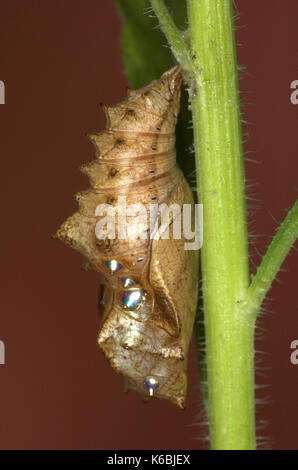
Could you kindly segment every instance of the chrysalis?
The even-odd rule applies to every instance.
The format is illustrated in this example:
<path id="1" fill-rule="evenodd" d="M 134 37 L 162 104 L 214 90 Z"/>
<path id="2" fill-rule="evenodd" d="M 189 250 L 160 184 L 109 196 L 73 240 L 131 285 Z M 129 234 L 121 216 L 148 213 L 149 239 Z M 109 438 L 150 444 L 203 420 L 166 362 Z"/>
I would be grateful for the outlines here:
<path id="1" fill-rule="evenodd" d="M 80 207 L 59 229 L 55 237 L 82 253 L 86 259 L 88 268 L 94 269 L 100 273 L 103 280 L 100 287 L 100 310 L 102 314 L 102 326 L 97 341 L 114 370 L 125 376 L 127 389 L 137 390 L 145 399 L 153 396 L 168 399 L 184 410 L 187 385 L 187 357 L 196 308 L 198 285 L 198 260 L 197 251 L 185 250 L 184 231 L 179 238 L 173 232 L 178 211 L 169 212 L 168 221 L 159 233 L 163 235 L 168 229 L 169 237 L 157 236 L 157 229 L 161 229 L 160 210 L 162 203 L 180 209 L 185 203 L 194 207 L 192 192 L 176 163 L 175 140 L 175 128 L 180 105 L 181 69 L 177 66 L 139 90 L 129 91 L 125 100 L 113 106 L 104 106 L 107 122 L 105 130 L 90 136 L 96 150 L 95 159 L 80 168 L 89 178 L 91 187 L 75 196 Z M 124 201 L 127 207 L 133 207 L 135 211 L 123 213 Z M 117 221 L 116 232 L 112 224 Z"/>

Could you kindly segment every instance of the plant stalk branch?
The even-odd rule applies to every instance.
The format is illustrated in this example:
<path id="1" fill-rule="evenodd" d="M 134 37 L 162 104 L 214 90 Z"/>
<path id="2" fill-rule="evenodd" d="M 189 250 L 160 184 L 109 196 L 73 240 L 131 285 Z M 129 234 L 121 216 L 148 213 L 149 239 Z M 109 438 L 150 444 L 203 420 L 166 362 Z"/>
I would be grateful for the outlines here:
<path id="1" fill-rule="evenodd" d="M 184 72 L 184 76 L 187 82 L 189 82 L 192 72 L 192 64 L 190 59 L 189 50 L 181 33 L 175 24 L 163 0 L 150 0 L 153 9 L 159 21 L 160 26 L 166 37 L 169 45 L 177 61 L 180 65 Z"/>
<path id="2" fill-rule="evenodd" d="M 260 309 L 262 303 L 266 295 L 284 260 L 298 237 L 298 199 L 296 201 L 279 227 L 271 243 L 268 248 L 248 290 L 247 297 L 244 307 L 246 311 L 251 312 L 256 317 Z"/>

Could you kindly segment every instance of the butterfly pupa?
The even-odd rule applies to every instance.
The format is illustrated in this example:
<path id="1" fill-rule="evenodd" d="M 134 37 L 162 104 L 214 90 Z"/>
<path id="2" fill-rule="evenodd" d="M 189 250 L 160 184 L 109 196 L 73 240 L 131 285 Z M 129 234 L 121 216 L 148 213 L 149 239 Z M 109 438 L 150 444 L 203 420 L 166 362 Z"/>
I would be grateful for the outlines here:
<path id="1" fill-rule="evenodd" d="M 148 216 L 153 204 L 158 208 L 162 204 L 181 206 L 188 204 L 194 207 L 192 192 L 176 162 L 175 139 L 175 128 L 180 105 L 181 69 L 177 66 L 142 88 L 129 91 L 124 101 L 112 106 L 103 106 L 107 121 L 105 130 L 88 136 L 95 146 L 95 159 L 81 167 L 81 171 L 89 177 L 90 188 L 77 194 L 78 210 L 62 224 L 54 236 L 81 253 L 87 261 L 86 268 L 95 270 L 101 274 L 100 296 L 99 300 L 102 324 L 98 337 L 98 343 L 113 369 L 125 376 L 127 389 L 136 390 L 145 398 L 157 397 L 167 399 L 181 408 L 185 408 L 187 384 L 187 359 L 197 302 L 198 280 L 198 251 L 186 250 L 184 235 L 175 239 L 171 230 L 167 239 L 153 238 L 148 226 L 140 216 L 130 217 L 130 238 L 125 238 L 98 235 L 98 228 L 104 216 L 98 211 L 98 207 L 105 204 L 112 208 L 114 216 L 119 219 L 122 208 L 119 201 L 125 197 L 126 205 L 141 204 Z M 157 227 L 160 213 L 158 209 L 150 219 L 151 226 Z M 173 225 L 174 215 L 169 218 L 168 226 Z"/>

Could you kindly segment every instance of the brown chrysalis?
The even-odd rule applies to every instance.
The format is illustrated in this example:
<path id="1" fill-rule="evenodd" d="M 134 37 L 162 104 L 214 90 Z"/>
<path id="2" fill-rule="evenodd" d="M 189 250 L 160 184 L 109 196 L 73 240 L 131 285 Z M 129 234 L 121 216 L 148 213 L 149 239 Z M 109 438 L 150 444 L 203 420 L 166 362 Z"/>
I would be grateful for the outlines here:
<path id="1" fill-rule="evenodd" d="M 175 140 L 175 129 L 180 102 L 181 71 L 178 65 L 139 90 L 129 91 L 125 100 L 113 106 L 104 106 L 107 122 L 105 131 L 89 136 L 96 148 L 95 159 L 81 167 L 82 172 L 88 175 L 91 187 L 75 196 L 80 207 L 59 229 L 55 237 L 82 253 L 87 261 L 88 267 L 101 273 L 100 308 L 102 315 L 102 326 L 98 338 L 98 343 L 114 370 L 123 374 L 126 379 L 127 388 L 137 390 L 144 398 L 153 396 L 168 399 L 184 410 L 187 385 L 186 373 L 188 349 L 193 327 L 198 292 L 198 260 L 197 251 L 186 250 L 184 234 L 177 238 L 170 229 L 168 238 L 153 237 L 147 223 L 150 218 L 150 228 L 160 227 L 160 204 L 174 205 L 178 209 L 187 204 L 194 208 L 192 192 L 176 163 Z M 144 209 L 125 213 L 124 223 L 129 225 L 129 236 L 119 232 L 120 220 L 123 216 L 123 200 L 127 206 Z M 163 231 L 173 228 L 176 217 L 172 212 Z M 111 236 L 111 222 L 118 221 L 116 233 Z M 152 213 L 152 206 L 158 209 Z M 107 215 L 107 208 L 112 209 Z"/>

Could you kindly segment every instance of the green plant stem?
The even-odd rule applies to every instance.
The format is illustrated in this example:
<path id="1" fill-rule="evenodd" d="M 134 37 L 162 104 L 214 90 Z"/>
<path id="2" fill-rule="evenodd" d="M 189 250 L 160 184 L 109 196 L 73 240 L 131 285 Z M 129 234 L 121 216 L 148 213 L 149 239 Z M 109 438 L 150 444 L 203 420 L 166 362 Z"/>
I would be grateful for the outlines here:
<path id="1" fill-rule="evenodd" d="M 256 273 L 248 290 L 247 298 L 244 306 L 245 310 L 252 313 L 255 318 L 258 314 L 262 303 L 285 258 L 298 237 L 298 201 L 297 199 L 293 206 L 280 226 L 271 243 Z"/>
<path id="2" fill-rule="evenodd" d="M 181 66 L 184 72 L 184 78 L 189 82 L 191 74 L 192 66 L 189 54 L 189 51 L 183 38 L 175 24 L 167 8 L 162 0 L 150 0 L 153 9 L 155 13 L 159 20 L 160 25 L 166 37 L 174 55 L 177 61 Z"/>
<path id="3" fill-rule="evenodd" d="M 206 354 L 208 385 L 208 413 L 212 449 L 255 449 L 254 374 L 254 326 L 253 317 L 242 313 L 241 304 L 245 299 L 249 282 L 247 231 L 242 141 L 239 101 L 237 63 L 233 21 L 232 1 L 228 0 L 187 0 L 188 10 L 191 56 L 194 72 L 196 94 L 191 98 L 198 183 L 198 197 L 204 208 L 204 240 L 201 252 L 204 308 L 206 335 Z"/>
<path id="4" fill-rule="evenodd" d="M 233 22 L 232 0 L 187 0 L 190 46 L 190 54 L 179 31 L 175 26 L 162 0 L 150 0 L 176 58 L 186 70 L 190 86 L 190 98 L 193 118 L 194 140 L 197 170 L 198 198 L 204 208 L 204 240 L 201 252 L 206 345 L 206 363 L 203 370 L 204 380 L 203 388 L 208 414 L 212 449 L 255 449 L 256 444 L 255 429 L 254 371 L 254 334 L 255 320 L 263 300 L 288 252 L 298 236 L 298 200 L 294 205 L 279 228 L 250 286 L 249 281 L 246 206 L 245 199 L 245 186 L 236 49 Z M 202 328 L 197 327 L 197 335 L 201 335 Z M 197 338 L 197 343 L 201 349 L 201 338 Z"/>

